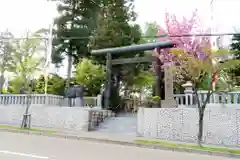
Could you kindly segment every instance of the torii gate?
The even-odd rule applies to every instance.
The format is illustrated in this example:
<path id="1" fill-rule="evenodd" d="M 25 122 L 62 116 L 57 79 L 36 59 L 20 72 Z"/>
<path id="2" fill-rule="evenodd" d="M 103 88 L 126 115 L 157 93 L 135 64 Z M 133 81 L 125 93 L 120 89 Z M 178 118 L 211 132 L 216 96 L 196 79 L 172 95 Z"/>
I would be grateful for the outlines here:
<path id="1" fill-rule="evenodd" d="M 131 58 L 113 59 L 112 60 L 112 55 L 114 55 L 129 52 L 139 52 L 143 51 L 152 50 L 156 48 L 161 49 L 174 47 L 174 43 L 171 41 L 167 41 L 163 42 L 157 42 L 144 44 L 136 45 L 125 46 L 123 47 L 111 48 L 95 50 L 94 50 L 90 53 L 95 56 L 99 56 L 104 55 L 106 56 L 106 61 L 107 81 L 107 85 L 105 86 L 104 97 L 104 108 L 108 108 L 110 103 L 109 102 L 111 93 L 111 85 L 112 65 L 122 64 L 137 63 L 148 63 L 154 61 L 156 61 L 157 64 L 161 64 L 160 60 L 158 57 L 150 56 Z M 159 67 L 155 70 L 159 72 L 157 72 L 156 74 L 157 92 L 157 96 L 161 97 L 160 88 L 159 89 L 161 77 L 160 76 L 160 66 L 156 66 Z M 161 104 L 159 100 L 159 107 L 161 107 Z"/>

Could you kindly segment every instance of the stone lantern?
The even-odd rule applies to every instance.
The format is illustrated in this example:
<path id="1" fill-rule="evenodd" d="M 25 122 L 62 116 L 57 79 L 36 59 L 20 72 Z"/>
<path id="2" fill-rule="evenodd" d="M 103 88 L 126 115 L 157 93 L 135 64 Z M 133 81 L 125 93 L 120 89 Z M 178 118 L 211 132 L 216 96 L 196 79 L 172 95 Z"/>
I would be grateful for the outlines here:
<path id="1" fill-rule="evenodd" d="M 186 83 L 181 86 L 184 87 L 185 90 L 184 91 L 185 94 L 193 94 L 193 84 L 189 81 L 186 82 Z"/>
<path id="2" fill-rule="evenodd" d="M 185 97 L 185 105 L 193 105 L 193 84 L 189 81 L 186 82 L 186 83 L 181 86 L 184 87 L 185 91 L 184 89 Z"/>

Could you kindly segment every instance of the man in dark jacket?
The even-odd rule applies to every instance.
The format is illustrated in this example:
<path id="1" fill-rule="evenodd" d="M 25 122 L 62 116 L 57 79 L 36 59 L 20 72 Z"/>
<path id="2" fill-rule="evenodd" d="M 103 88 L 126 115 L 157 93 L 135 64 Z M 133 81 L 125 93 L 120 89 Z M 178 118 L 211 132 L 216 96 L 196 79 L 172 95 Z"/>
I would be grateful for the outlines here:
<path id="1" fill-rule="evenodd" d="M 71 82 L 69 88 L 67 88 L 66 95 L 68 99 L 68 106 L 71 107 L 75 105 L 74 100 L 75 102 L 76 94 L 76 90 L 74 86 L 74 84 L 75 83 Z"/>
<path id="2" fill-rule="evenodd" d="M 76 97 L 78 97 L 79 103 L 78 103 L 80 107 L 83 107 L 84 105 L 84 98 L 83 100 L 84 94 L 84 86 L 82 85 L 77 85 L 75 86 L 76 90 Z"/>

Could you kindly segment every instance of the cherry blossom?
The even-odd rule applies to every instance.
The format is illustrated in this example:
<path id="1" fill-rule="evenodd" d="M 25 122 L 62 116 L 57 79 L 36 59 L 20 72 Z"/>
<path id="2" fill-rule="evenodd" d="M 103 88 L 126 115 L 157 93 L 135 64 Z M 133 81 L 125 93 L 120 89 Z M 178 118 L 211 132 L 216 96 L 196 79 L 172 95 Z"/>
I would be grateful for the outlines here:
<path id="1" fill-rule="evenodd" d="M 204 49 L 212 47 L 211 46 L 211 44 L 210 37 L 204 36 L 199 36 L 195 37 L 189 36 L 179 36 L 181 35 L 185 35 L 210 33 L 210 29 L 205 29 L 205 30 L 201 28 L 201 22 L 196 9 L 192 14 L 191 18 L 189 20 L 185 17 L 182 18 L 182 20 L 178 20 L 176 16 L 176 15 L 166 12 L 165 17 L 165 24 L 167 29 L 165 30 L 161 27 L 157 25 L 158 31 L 157 36 L 161 36 L 165 35 L 167 36 L 158 38 L 158 41 L 169 41 L 169 40 L 173 41 L 176 45 L 176 49 L 181 49 L 188 53 L 193 55 L 199 58 L 206 58 L 206 56 L 204 53 Z M 171 54 L 170 53 L 171 49 L 156 49 L 155 52 L 155 56 L 158 56 L 163 63 L 175 62 L 173 55 Z"/>

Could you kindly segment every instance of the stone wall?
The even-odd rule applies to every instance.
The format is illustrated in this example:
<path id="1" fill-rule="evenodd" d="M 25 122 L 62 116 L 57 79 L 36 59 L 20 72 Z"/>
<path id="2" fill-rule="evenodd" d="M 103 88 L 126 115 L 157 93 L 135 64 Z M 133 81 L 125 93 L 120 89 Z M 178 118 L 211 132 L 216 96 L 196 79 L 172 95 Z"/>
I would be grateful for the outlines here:
<path id="1" fill-rule="evenodd" d="M 111 114 L 106 111 L 98 109 L 91 109 L 79 107 L 71 107 L 73 108 L 65 107 L 42 107 L 31 105 L 29 112 L 31 115 L 31 128 L 48 128 L 54 130 L 60 130 L 83 131 L 88 131 L 93 129 L 107 117 Z M 5 125 L 14 125 L 20 126 L 22 122 L 23 116 L 25 112 L 25 106 L 19 105 L 20 106 L 10 105 L 5 106 L 0 106 L 0 124 Z"/>
<path id="2" fill-rule="evenodd" d="M 174 108 L 176 109 L 168 108 L 139 108 L 138 117 L 137 134 L 144 137 L 165 140 L 177 141 L 190 142 L 197 142 L 198 124 L 198 110 L 195 108 Z M 234 108 L 210 107 L 206 109 L 204 119 L 204 127 L 203 142 L 207 144 L 221 145 L 232 146 L 240 146 L 240 107 Z"/>

